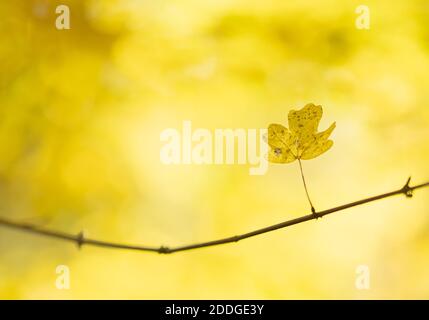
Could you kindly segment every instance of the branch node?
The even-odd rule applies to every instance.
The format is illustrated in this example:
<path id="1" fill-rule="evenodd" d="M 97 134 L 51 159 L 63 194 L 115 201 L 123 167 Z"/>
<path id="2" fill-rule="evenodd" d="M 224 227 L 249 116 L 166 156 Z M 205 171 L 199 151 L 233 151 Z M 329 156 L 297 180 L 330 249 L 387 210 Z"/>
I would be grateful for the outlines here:
<path id="1" fill-rule="evenodd" d="M 78 249 L 82 249 L 81 248 L 85 242 L 85 239 L 83 231 L 80 231 L 77 236 L 76 239 L 76 243 L 78 247 Z"/>
<path id="2" fill-rule="evenodd" d="M 409 177 L 406 183 L 403 187 L 402 189 L 402 193 L 408 198 L 412 198 L 413 196 L 413 188 L 410 187 L 411 177 Z"/>
<path id="3" fill-rule="evenodd" d="M 170 248 L 165 246 L 161 246 L 158 250 L 158 253 L 163 254 L 167 254 L 171 253 L 171 249 Z"/>
<path id="4" fill-rule="evenodd" d="M 314 207 L 311 207 L 311 211 L 316 220 L 323 217 L 322 216 L 322 215 L 319 214 Z"/>

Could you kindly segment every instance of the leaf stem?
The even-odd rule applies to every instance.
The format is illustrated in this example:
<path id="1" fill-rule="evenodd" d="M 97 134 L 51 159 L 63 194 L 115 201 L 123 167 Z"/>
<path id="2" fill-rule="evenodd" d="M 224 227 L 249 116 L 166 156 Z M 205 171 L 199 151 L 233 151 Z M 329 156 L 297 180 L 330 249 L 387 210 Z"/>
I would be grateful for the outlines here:
<path id="1" fill-rule="evenodd" d="M 306 183 L 303 171 L 302 162 L 301 164 L 301 159 L 298 159 L 299 164 L 300 168 L 301 175 L 303 182 L 307 198 L 310 204 L 312 213 L 315 214 L 316 212 L 316 211 L 310 198 Z"/>

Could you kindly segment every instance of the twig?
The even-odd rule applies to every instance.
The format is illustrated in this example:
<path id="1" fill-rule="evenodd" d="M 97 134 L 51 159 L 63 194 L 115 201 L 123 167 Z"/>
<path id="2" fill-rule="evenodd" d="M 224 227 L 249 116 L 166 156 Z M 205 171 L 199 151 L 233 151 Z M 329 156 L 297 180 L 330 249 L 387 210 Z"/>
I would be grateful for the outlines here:
<path id="1" fill-rule="evenodd" d="M 31 233 L 58 239 L 74 242 L 79 248 L 85 245 L 89 245 L 108 248 L 123 249 L 142 251 L 156 252 L 162 254 L 168 254 L 176 252 L 183 251 L 235 242 L 248 238 L 301 223 L 322 217 L 329 214 L 367 203 L 397 195 L 403 194 L 407 197 L 413 197 L 413 191 L 425 187 L 429 187 L 429 182 L 413 186 L 409 186 L 411 179 L 410 177 L 404 186 L 397 190 L 368 198 L 357 201 L 322 211 L 306 215 L 277 224 L 239 235 L 211 241 L 176 247 L 171 248 L 163 246 L 159 247 L 153 247 L 124 244 L 97 240 L 88 238 L 87 239 L 81 231 L 78 235 L 46 229 L 33 224 L 18 223 L 4 218 L 0 218 L 0 226 L 12 228 Z"/>
<path id="2" fill-rule="evenodd" d="M 307 198 L 311 207 L 311 212 L 314 214 L 316 214 L 316 211 L 312 202 L 310 198 L 306 182 L 303 171 L 302 163 L 300 158 L 298 158 L 299 165 L 302 179 L 304 186 Z"/>

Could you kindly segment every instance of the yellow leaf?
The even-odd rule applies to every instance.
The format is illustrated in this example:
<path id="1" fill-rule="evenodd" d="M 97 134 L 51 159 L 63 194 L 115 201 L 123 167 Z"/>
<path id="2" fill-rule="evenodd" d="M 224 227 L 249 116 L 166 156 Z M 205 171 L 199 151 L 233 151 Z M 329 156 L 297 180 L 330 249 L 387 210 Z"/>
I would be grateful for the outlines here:
<path id="1" fill-rule="evenodd" d="M 332 147 L 333 143 L 329 138 L 336 125 L 334 122 L 326 131 L 321 132 L 317 132 L 319 124 L 323 114 L 323 110 L 321 106 L 317 106 L 311 103 L 300 110 L 296 111 L 294 110 L 290 111 L 288 117 L 289 129 L 279 124 L 271 124 L 268 129 L 268 143 L 270 147 L 268 158 L 269 161 L 275 163 L 290 163 L 298 159 L 307 160 L 312 159 L 324 153 Z"/>

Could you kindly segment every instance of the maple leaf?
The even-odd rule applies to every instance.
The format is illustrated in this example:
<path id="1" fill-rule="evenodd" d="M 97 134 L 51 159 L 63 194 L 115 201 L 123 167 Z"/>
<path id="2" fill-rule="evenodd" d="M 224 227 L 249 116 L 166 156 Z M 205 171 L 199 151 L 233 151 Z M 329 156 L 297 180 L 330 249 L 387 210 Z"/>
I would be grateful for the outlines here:
<path id="1" fill-rule="evenodd" d="M 307 198 L 311 206 L 311 210 L 316 216 L 316 211 L 310 198 L 303 171 L 301 160 L 307 160 L 315 158 L 324 153 L 332 147 L 333 143 L 329 138 L 336 126 L 335 122 L 326 130 L 322 132 L 317 132 L 323 113 L 322 106 L 309 103 L 300 110 L 291 110 L 288 115 L 289 129 L 280 124 L 270 124 L 268 130 L 268 144 L 270 147 L 268 154 L 268 161 L 275 163 L 290 163 L 298 160 L 301 174 Z"/>
<path id="2" fill-rule="evenodd" d="M 270 148 L 268 155 L 268 161 L 275 163 L 290 163 L 296 160 L 307 160 L 315 158 L 324 153 L 332 147 L 333 143 L 329 138 L 336 125 L 335 121 L 326 131 L 321 132 L 317 132 L 319 124 L 323 114 L 323 110 L 321 106 L 310 103 L 300 110 L 296 111 L 294 110 L 290 111 L 288 115 L 289 129 L 280 124 L 270 124 L 268 130 L 268 144 Z"/>

